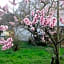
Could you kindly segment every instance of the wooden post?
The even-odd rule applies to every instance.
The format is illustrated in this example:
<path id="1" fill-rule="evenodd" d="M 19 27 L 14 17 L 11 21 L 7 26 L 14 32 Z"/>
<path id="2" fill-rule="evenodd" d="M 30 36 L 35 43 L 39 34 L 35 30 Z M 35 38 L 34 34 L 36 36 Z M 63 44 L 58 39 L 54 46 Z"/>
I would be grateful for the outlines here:
<path id="1" fill-rule="evenodd" d="M 57 42 L 59 39 L 59 0 L 57 0 Z M 59 64 L 60 59 L 59 58 L 59 43 L 56 47 L 56 64 Z"/>

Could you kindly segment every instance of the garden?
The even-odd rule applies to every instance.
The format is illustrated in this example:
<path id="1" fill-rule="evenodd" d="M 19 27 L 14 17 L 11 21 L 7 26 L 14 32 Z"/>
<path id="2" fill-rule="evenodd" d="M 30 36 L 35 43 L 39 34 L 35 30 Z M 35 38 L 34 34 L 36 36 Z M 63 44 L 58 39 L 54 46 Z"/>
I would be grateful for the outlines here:
<path id="1" fill-rule="evenodd" d="M 32 0 L 6 0 L 6 3 L 5 0 L 0 0 L 0 64 L 64 64 L 64 1 L 62 0 L 34 0 L 36 1 Z"/>

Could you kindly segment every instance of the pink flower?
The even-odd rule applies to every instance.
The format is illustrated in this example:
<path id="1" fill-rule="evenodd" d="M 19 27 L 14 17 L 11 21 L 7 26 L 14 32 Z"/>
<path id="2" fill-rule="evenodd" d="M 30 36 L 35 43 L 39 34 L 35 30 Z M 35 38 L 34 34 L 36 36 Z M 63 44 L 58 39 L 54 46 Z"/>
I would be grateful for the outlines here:
<path id="1" fill-rule="evenodd" d="M 8 30 L 8 26 L 6 24 L 5 29 L 6 30 Z"/>
<path id="2" fill-rule="evenodd" d="M 32 10 L 31 15 L 34 16 L 34 11 L 33 12 Z"/>
<path id="3" fill-rule="evenodd" d="M 8 38 L 7 40 L 8 42 L 12 42 L 14 40 L 12 38 Z"/>
<path id="4" fill-rule="evenodd" d="M 49 21 L 45 18 L 44 26 L 47 26 L 48 22 Z"/>
<path id="5" fill-rule="evenodd" d="M 31 30 L 34 31 L 36 29 L 33 27 L 31 27 Z"/>
<path id="6" fill-rule="evenodd" d="M 61 17 L 60 19 L 61 23 L 63 19 Z"/>
<path id="7" fill-rule="evenodd" d="M 6 4 L 3 8 L 4 11 L 7 12 L 8 12 L 8 5 Z"/>
<path id="8" fill-rule="evenodd" d="M 2 50 L 6 50 L 12 47 L 13 45 L 12 41 L 13 42 L 12 38 L 8 38 L 7 40 L 3 42 Z"/>
<path id="9" fill-rule="evenodd" d="M 47 13 L 49 8 L 49 5 L 46 5 L 44 8 L 44 12 Z"/>
<path id="10" fill-rule="evenodd" d="M 40 13 L 41 13 L 42 17 L 43 16 L 45 15 L 44 10 L 43 8 Z"/>
<path id="11" fill-rule="evenodd" d="M 55 19 L 54 17 L 52 21 L 54 26 L 56 25 L 57 21 L 56 17 Z"/>
<path id="12" fill-rule="evenodd" d="M 55 12 L 56 11 L 51 8 L 49 13 L 49 17 L 53 17 L 53 16 Z"/>
<path id="13" fill-rule="evenodd" d="M 33 19 L 32 24 L 36 24 L 38 22 L 38 18 L 39 18 L 38 14 L 35 14 L 34 18 Z"/>
<path id="14" fill-rule="evenodd" d="M 23 20 L 26 25 L 31 25 L 32 24 L 30 20 L 28 18 L 24 18 L 24 20 Z"/>
<path id="15" fill-rule="evenodd" d="M 53 22 L 50 22 L 49 27 L 52 28 L 54 27 Z"/>
<path id="16" fill-rule="evenodd" d="M 16 16 L 14 16 L 14 19 L 17 23 L 18 20 Z"/>
<path id="17" fill-rule="evenodd" d="M 45 41 L 44 36 L 43 35 L 42 40 L 44 43 Z"/>
<path id="18" fill-rule="evenodd" d="M 55 17 L 51 19 L 50 24 L 49 23 L 50 28 L 52 28 L 56 25 L 57 21 L 57 19 Z"/>
<path id="19" fill-rule="evenodd" d="M 5 41 L 6 40 L 0 40 L 0 45 L 3 45 Z"/>
<path id="20" fill-rule="evenodd" d="M 13 45 L 14 44 L 10 42 L 6 45 L 3 45 L 2 48 L 2 50 L 6 50 L 12 47 Z"/>
<path id="21" fill-rule="evenodd" d="M 14 22 L 9 22 L 9 25 L 10 23 L 13 27 L 15 24 Z"/>
<path id="22" fill-rule="evenodd" d="M 47 25 L 49 25 L 51 21 L 51 17 L 47 17 Z"/>
<path id="23" fill-rule="evenodd" d="M 32 23 L 32 24 L 36 24 L 37 22 L 37 17 L 34 17 Z"/>
<path id="24" fill-rule="evenodd" d="M 53 15 L 52 11 L 51 13 L 50 11 L 49 16 L 52 17 Z"/>
<path id="25" fill-rule="evenodd" d="M 63 25 L 64 23 L 64 22 L 63 18 L 60 18 L 60 21 Z"/>
<path id="26" fill-rule="evenodd" d="M 64 5 L 64 1 L 62 1 L 62 5 Z"/>
<path id="27" fill-rule="evenodd" d="M 0 27 L 0 31 L 4 31 L 8 29 L 8 26 L 4 25 L 6 26 L 2 25 Z"/>
<path id="28" fill-rule="evenodd" d="M 4 15 L 4 11 L 0 9 L 0 16 L 3 16 Z"/>
<path id="29" fill-rule="evenodd" d="M 36 10 L 36 13 L 41 13 L 41 11 L 40 10 Z"/>
<path id="30" fill-rule="evenodd" d="M 7 48 L 7 46 L 5 44 L 3 47 L 2 45 L 2 50 L 6 50 Z"/>
<path id="31" fill-rule="evenodd" d="M 57 6 L 56 5 L 56 2 L 53 2 L 52 8 L 53 7 Z"/>
<path id="32" fill-rule="evenodd" d="M 43 25 L 44 25 L 44 21 L 45 23 L 44 18 L 42 15 L 40 18 L 40 24 Z"/>

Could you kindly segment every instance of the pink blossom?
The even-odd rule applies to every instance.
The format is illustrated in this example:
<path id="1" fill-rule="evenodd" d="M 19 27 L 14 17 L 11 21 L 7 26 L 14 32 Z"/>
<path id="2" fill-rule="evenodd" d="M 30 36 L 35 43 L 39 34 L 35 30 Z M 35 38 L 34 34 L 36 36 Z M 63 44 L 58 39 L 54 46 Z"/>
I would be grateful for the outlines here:
<path id="1" fill-rule="evenodd" d="M 2 25 L 0 27 L 0 31 L 4 31 L 8 29 L 8 26 L 4 25 L 6 26 Z"/>
<path id="2" fill-rule="evenodd" d="M 34 31 L 36 29 L 33 27 L 31 27 L 31 30 Z"/>
<path id="3" fill-rule="evenodd" d="M 38 19 L 38 17 L 36 15 L 33 19 L 32 24 L 36 24 Z"/>
<path id="4" fill-rule="evenodd" d="M 14 44 L 10 42 L 6 45 L 3 45 L 2 48 L 2 50 L 6 50 L 12 47 L 13 45 Z"/>
<path id="5" fill-rule="evenodd" d="M 8 26 L 6 24 L 5 29 L 6 30 L 8 30 Z"/>
<path id="6" fill-rule="evenodd" d="M 56 2 L 53 2 L 52 8 L 53 7 L 57 6 L 56 5 Z"/>
<path id="7" fill-rule="evenodd" d="M 64 22 L 63 18 L 60 18 L 60 21 L 63 25 L 64 23 Z"/>
<path id="8" fill-rule="evenodd" d="M 49 25 L 51 21 L 51 17 L 47 17 L 47 25 Z"/>
<path id="9" fill-rule="evenodd" d="M 30 20 L 28 18 L 24 18 L 24 20 L 23 20 L 26 25 L 31 25 L 32 24 Z"/>
<path id="10" fill-rule="evenodd" d="M 52 17 L 53 15 L 52 11 L 51 13 L 50 11 L 49 16 Z"/>
<path id="11" fill-rule="evenodd" d="M 0 16 L 3 16 L 4 15 L 4 11 L 0 9 Z"/>
<path id="12" fill-rule="evenodd" d="M 51 18 L 47 17 L 48 18 L 44 18 L 42 15 L 40 18 L 40 24 L 44 26 L 45 26 L 49 25 L 50 21 Z"/>
<path id="13" fill-rule="evenodd" d="M 18 20 L 16 16 L 14 16 L 14 19 L 17 23 Z"/>
<path id="14" fill-rule="evenodd" d="M 64 1 L 62 1 L 62 5 L 64 5 Z"/>
<path id="15" fill-rule="evenodd" d="M 8 38 L 7 41 L 10 42 L 11 41 L 12 43 L 13 39 L 12 38 Z"/>
<path id="16" fill-rule="evenodd" d="M 47 26 L 48 22 L 49 21 L 45 18 L 44 26 Z"/>
<path id="17" fill-rule="evenodd" d="M 6 50 L 12 47 L 13 45 L 12 41 L 13 43 L 13 39 L 11 38 L 6 39 L 8 40 L 3 41 L 3 43 L 2 50 Z"/>
<path id="18" fill-rule="evenodd" d="M 42 38 L 42 42 L 43 40 L 45 43 L 44 35 Z"/>
<path id="19" fill-rule="evenodd" d="M 49 26 L 52 28 L 56 25 L 57 21 L 57 19 L 55 17 L 51 19 Z"/>
<path id="20" fill-rule="evenodd" d="M 53 28 L 54 26 L 52 20 L 49 25 L 50 28 Z"/>
<path id="21" fill-rule="evenodd" d="M 50 25 L 49 24 L 50 22 L 48 18 L 45 18 L 44 22 L 44 26 Z"/>
<path id="22" fill-rule="evenodd" d="M 44 12 L 47 13 L 49 8 L 49 5 L 46 5 L 44 9 Z"/>
<path id="23" fill-rule="evenodd" d="M 9 25 L 10 23 L 13 27 L 15 24 L 14 22 L 9 22 Z"/>
<path id="24" fill-rule="evenodd" d="M 34 16 L 34 11 L 33 12 L 32 10 L 31 15 Z"/>
<path id="25" fill-rule="evenodd" d="M 43 8 L 40 13 L 41 13 L 42 17 L 43 16 L 45 15 L 44 10 Z"/>
<path id="26" fill-rule="evenodd" d="M 54 27 L 56 25 L 57 21 L 56 17 L 55 19 L 54 17 L 52 20 Z"/>
<path id="27" fill-rule="evenodd" d="M 44 21 L 45 23 L 44 18 L 42 15 L 40 18 L 40 24 L 43 25 L 44 25 Z"/>
<path id="28" fill-rule="evenodd" d="M 6 4 L 3 8 L 4 11 L 7 12 L 8 12 L 8 5 Z"/>
<path id="29" fill-rule="evenodd" d="M 1 40 L 0 38 L 0 45 L 3 45 L 5 41 L 6 40 Z"/>
<path id="30" fill-rule="evenodd" d="M 60 19 L 61 23 L 63 19 L 61 17 Z"/>
<path id="31" fill-rule="evenodd" d="M 53 17 L 53 16 L 55 12 L 55 10 L 51 8 L 49 12 L 49 17 Z"/>
<path id="32" fill-rule="evenodd" d="M 36 10 L 36 13 L 41 13 L 41 11 L 40 10 Z"/>
<path id="33" fill-rule="evenodd" d="M 5 44 L 3 47 L 2 45 L 2 50 L 6 50 L 7 48 Z"/>

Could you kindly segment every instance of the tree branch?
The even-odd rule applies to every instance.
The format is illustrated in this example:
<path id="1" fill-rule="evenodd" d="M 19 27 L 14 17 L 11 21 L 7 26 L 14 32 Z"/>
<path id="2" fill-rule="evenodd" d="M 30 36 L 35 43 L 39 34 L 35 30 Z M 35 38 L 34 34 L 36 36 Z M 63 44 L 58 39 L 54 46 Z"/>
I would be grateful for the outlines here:
<path id="1" fill-rule="evenodd" d="M 63 38 L 57 42 L 56 45 L 57 45 L 64 41 L 64 38 Z"/>
<path id="2" fill-rule="evenodd" d="M 55 46 L 56 44 L 56 42 L 53 37 L 49 32 L 47 28 L 45 26 L 45 32 L 49 37 L 53 43 Z"/>

